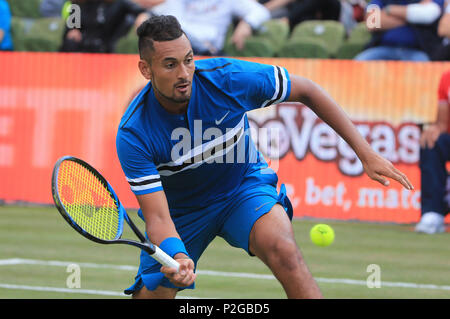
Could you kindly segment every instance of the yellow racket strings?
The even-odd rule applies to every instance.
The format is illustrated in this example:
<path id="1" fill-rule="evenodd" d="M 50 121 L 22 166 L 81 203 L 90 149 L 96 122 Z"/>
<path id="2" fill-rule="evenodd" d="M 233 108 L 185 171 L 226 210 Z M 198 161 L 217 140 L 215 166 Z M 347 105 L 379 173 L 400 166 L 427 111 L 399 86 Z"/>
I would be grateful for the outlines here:
<path id="1" fill-rule="evenodd" d="M 67 212 L 74 221 L 79 226 L 88 233 L 102 240 L 112 240 L 117 238 L 119 234 L 119 211 L 115 202 L 110 193 L 98 178 L 86 168 L 77 162 L 67 160 L 62 162 L 59 169 L 57 185 L 59 194 L 61 201 Z"/>

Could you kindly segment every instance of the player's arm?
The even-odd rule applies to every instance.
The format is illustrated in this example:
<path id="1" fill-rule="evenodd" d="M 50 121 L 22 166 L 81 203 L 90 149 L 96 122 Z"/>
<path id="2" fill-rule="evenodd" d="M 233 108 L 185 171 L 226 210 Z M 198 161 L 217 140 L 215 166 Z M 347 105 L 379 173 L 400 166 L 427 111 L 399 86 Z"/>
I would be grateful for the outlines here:
<path id="1" fill-rule="evenodd" d="M 367 175 L 371 178 L 386 186 L 390 184 L 385 177 L 391 178 L 399 182 L 407 189 L 414 189 L 406 176 L 392 165 L 392 163 L 376 153 L 362 136 L 342 109 L 322 88 L 315 83 L 305 78 L 293 75 L 291 75 L 291 92 L 288 101 L 301 102 L 313 110 L 317 115 L 340 135 L 353 149 L 361 161 Z"/>
<path id="2" fill-rule="evenodd" d="M 168 238 L 177 238 L 181 241 L 180 237 L 177 231 L 170 215 L 167 200 L 163 191 L 159 191 L 151 193 L 136 196 L 144 217 L 146 226 L 146 231 L 151 242 L 152 242 L 159 246 Z M 172 257 L 180 263 L 179 273 L 178 274 L 174 268 L 162 267 L 161 272 L 165 274 L 176 286 L 185 287 L 191 285 L 194 281 L 196 277 L 194 270 L 194 262 L 184 253 L 179 252 Z"/>

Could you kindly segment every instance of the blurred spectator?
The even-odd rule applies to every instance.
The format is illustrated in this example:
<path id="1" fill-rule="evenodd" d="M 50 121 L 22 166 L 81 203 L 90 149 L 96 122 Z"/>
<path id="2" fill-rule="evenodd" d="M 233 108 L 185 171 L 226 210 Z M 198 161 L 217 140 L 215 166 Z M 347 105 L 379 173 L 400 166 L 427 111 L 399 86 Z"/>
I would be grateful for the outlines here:
<path id="1" fill-rule="evenodd" d="M 450 61 L 450 1 L 447 1 L 444 15 L 441 18 L 438 27 L 438 35 L 444 38 L 441 45 L 435 52 L 433 55 L 433 60 L 442 61 Z"/>
<path id="2" fill-rule="evenodd" d="M 341 5 L 340 16 L 340 22 L 345 26 L 346 31 L 348 35 L 358 23 L 364 21 L 365 10 L 368 3 L 364 0 L 340 0 Z"/>
<path id="3" fill-rule="evenodd" d="M 289 14 L 289 10 L 293 5 L 295 1 L 296 0 L 259 0 L 258 2 L 262 4 L 269 10 L 271 15 L 271 19 L 287 18 Z"/>
<path id="4" fill-rule="evenodd" d="M 340 21 L 345 27 L 348 33 L 358 22 L 364 21 L 364 10 L 366 6 L 366 2 L 363 0 L 259 0 L 271 13 L 271 18 L 285 20 L 289 25 L 291 30 L 298 24 L 306 20 L 333 20 Z"/>
<path id="5" fill-rule="evenodd" d="M 270 19 L 270 13 L 266 8 L 255 0 L 191 0 L 187 1 L 183 0 L 166 0 L 164 3 L 151 10 L 152 14 L 161 15 L 173 15 L 178 19 L 184 31 L 190 40 L 195 54 L 200 55 L 222 55 L 227 33 L 229 29 L 233 25 L 235 18 L 239 21 L 232 35 L 232 41 L 237 49 L 242 49 L 247 38 L 253 34 L 253 31 L 259 29 L 263 23 Z"/>
<path id="6" fill-rule="evenodd" d="M 437 26 L 438 20 L 443 10 L 443 4 L 444 0 L 373 0 L 368 7 L 366 18 L 368 28 L 372 33 L 372 39 L 367 49 L 356 56 L 355 60 L 395 60 L 428 61 L 431 55 L 441 42 L 441 40 L 437 34 Z"/>
<path id="7" fill-rule="evenodd" d="M 140 6 L 146 9 L 150 9 L 157 5 L 161 4 L 166 1 L 164 0 L 133 0 L 133 2 L 134 2 Z"/>
<path id="8" fill-rule="evenodd" d="M 339 20 L 340 15 L 341 5 L 339 0 L 298 0 L 293 2 L 293 4 L 289 11 L 288 16 L 289 22 L 291 29 L 296 25 L 304 21 L 309 20 Z"/>
<path id="9" fill-rule="evenodd" d="M 445 232 L 444 220 L 445 216 L 449 211 L 448 195 L 446 190 L 448 175 L 445 162 L 450 161 L 450 128 L 449 123 L 450 115 L 449 111 L 450 103 L 450 70 L 442 75 L 439 86 L 437 120 L 423 130 L 420 140 L 421 147 L 420 156 L 421 182 L 421 220 L 416 226 L 415 231 L 430 234 Z"/>
<path id="10" fill-rule="evenodd" d="M 42 0 L 41 4 L 40 5 L 40 12 L 42 17 L 61 17 L 63 8 L 65 3 L 69 1 L 65 0 Z"/>
<path id="11" fill-rule="evenodd" d="M 64 35 L 63 44 L 61 48 L 61 52 L 82 52 L 113 53 L 115 45 L 119 38 L 126 35 L 131 27 L 138 21 L 148 18 L 144 8 L 129 0 L 73 0 L 72 3 L 80 6 L 81 18 L 81 29 L 72 29 L 66 28 Z"/>
<path id="12" fill-rule="evenodd" d="M 167 0 L 132 0 L 132 1 L 145 9 L 150 13 L 151 13 L 151 9 L 152 11 L 154 7 L 159 5 L 165 2 Z M 143 15 L 139 15 L 136 20 L 136 21 L 135 25 L 138 26 L 144 22 L 144 21 L 150 17 L 151 16 Z"/>
<path id="13" fill-rule="evenodd" d="M 11 33 L 11 14 L 9 6 L 6 0 L 0 0 L 0 50 L 13 50 L 13 45 Z"/>

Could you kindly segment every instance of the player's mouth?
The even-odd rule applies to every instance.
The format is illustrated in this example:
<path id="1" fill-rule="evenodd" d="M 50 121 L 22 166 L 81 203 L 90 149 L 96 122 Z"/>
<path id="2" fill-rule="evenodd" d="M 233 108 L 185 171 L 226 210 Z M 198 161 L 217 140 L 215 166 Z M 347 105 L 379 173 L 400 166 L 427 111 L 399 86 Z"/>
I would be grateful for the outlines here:
<path id="1" fill-rule="evenodd" d="M 176 90 L 180 92 L 181 93 L 187 93 L 190 86 L 190 82 L 185 82 L 180 84 L 179 84 L 175 86 Z"/>

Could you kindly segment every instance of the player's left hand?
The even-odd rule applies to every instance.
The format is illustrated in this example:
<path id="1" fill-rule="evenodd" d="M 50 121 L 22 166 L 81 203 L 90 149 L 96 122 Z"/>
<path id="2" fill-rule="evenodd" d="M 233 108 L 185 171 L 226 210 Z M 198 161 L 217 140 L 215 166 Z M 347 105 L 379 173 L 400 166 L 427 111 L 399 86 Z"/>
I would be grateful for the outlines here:
<path id="1" fill-rule="evenodd" d="M 372 151 L 369 157 L 364 161 L 362 161 L 363 166 L 366 173 L 370 178 L 380 183 L 385 186 L 389 186 L 390 182 L 386 177 L 393 179 L 402 184 L 405 188 L 409 190 L 413 190 L 414 188 L 409 180 L 405 174 L 400 171 L 389 161 L 378 154 L 374 151 Z"/>

